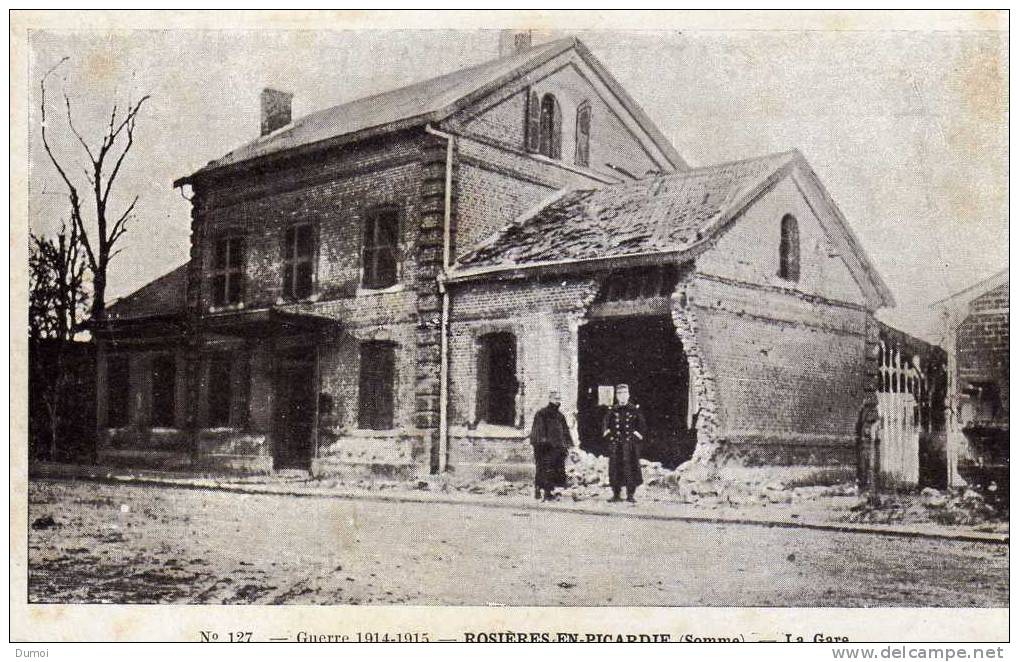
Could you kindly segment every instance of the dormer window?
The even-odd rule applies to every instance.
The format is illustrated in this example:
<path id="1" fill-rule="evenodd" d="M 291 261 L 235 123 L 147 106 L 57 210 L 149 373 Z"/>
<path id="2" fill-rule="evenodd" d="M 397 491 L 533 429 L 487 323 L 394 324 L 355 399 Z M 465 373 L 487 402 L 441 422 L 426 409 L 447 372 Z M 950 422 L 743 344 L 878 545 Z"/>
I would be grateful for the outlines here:
<path id="1" fill-rule="evenodd" d="M 575 157 L 575 164 L 586 167 L 590 165 L 590 141 L 591 119 L 591 107 L 589 103 L 585 102 L 578 107 L 576 119 L 576 134 Z"/>
<path id="2" fill-rule="evenodd" d="M 537 153 L 553 159 L 561 158 L 561 131 L 562 122 L 560 106 L 554 95 L 549 92 L 540 97 L 532 91 L 528 98 L 526 141 L 527 150 L 533 153 Z"/>
<path id="3" fill-rule="evenodd" d="M 781 233 L 779 251 L 779 265 L 778 276 L 789 281 L 798 281 L 800 274 L 800 243 L 797 219 L 788 213 L 781 219 Z"/>

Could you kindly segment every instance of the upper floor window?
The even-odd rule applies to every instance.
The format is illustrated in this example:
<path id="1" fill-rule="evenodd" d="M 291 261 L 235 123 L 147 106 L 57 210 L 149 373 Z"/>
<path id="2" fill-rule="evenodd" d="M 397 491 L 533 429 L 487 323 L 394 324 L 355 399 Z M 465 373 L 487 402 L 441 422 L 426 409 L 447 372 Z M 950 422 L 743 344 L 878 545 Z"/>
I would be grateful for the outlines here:
<path id="1" fill-rule="evenodd" d="M 528 151 L 538 153 L 553 159 L 561 159 L 561 112 L 560 107 L 554 95 L 547 93 L 539 99 L 538 94 L 531 92 L 528 98 L 526 137 L 526 144 Z"/>
<path id="2" fill-rule="evenodd" d="M 589 103 L 585 102 L 577 109 L 576 124 L 576 134 L 575 161 L 576 165 L 585 166 L 589 166 L 590 152 L 591 107 Z"/>
<path id="3" fill-rule="evenodd" d="M 212 267 L 212 299 L 214 307 L 240 303 L 242 299 L 242 292 L 245 252 L 245 238 L 238 236 L 223 236 L 215 240 Z"/>
<path id="4" fill-rule="evenodd" d="M 284 251 L 284 275 L 283 290 L 285 298 L 296 299 L 303 299 L 312 295 L 313 287 L 314 257 L 315 249 L 314 226 L 310 224 L 300 224 L 288 227 L 285 234 Z"/>
<path id="5" fill-rule="evenodd" d="M 781 219 L 781 232 L 779 252 L 779 269 L 778 274 L 781 278 L 792 281 L 798 280 L 800 273 L 800 243 L 797 219 L 793 216 L 788 214 Z"/>
<path id="6" fill-rule="evenodd" d="M 365 219 L 362 255 L 363 273 L 362 283 L 365 288 L 380 289 L 394 285 L 397 281 L 398 229 L 398 216 L 396 210 L 377 210 L 367 215 Z"/>

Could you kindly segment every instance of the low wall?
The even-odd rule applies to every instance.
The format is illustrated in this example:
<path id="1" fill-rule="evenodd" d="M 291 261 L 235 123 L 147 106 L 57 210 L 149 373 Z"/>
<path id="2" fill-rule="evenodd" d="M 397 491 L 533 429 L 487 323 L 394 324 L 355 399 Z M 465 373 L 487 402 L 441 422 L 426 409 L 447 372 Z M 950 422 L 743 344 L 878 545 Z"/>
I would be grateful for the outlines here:
<path id="1" fill-rule="evenodd" d="M 318 456 L 312 459 L 311 474 L 316 477 L 333 477 L 350 479 L 375 478 L 403 480 L 423 476 L 429 473 L 429 449 L 424 433 L 414 433 L 358 431 L 358 434 L 347 434 L 341 431 L 320 430 Z"/>
<path id="2" fill-rule="evenodd" d="M 488 426 L 484 426 L 478 430 L 472 430 L 459 426 L 450 429 L 449 456 L 448 468 L 458 477 L 476 478 L 485 478 L 493 476 L 502 476 L 510 480 L 533 480 L 534 470 L 533 452 L 526 430 Z"/>

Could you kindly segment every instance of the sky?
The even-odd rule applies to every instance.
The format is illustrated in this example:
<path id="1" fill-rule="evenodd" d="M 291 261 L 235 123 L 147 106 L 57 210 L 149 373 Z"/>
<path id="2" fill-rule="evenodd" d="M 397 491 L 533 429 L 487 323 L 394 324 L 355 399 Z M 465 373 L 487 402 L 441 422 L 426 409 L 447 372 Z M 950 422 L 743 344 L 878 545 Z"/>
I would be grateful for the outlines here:
<path id="1" fill-rule="evenodd" d="M 1008 266 L 1007 176 L 1007 34 L 999 31 L 633 30 L 543 33 L 539 40 L 576 34 L 657 124 L 689 163 L 698 166 L 798 148 L 820 176 L 898 301 L 879 315 L 904 331 L 931 338 L 933 322 L 929 304 Z M 498 30 L 228 30 L 32 31 L 29 37 L 30 226 L 35 233 L 50 234 L 68 214 L 66 194 L 42 148 L 39 132 L 39 78 L 63 57 L 71 58 L 55 70 L 48 81 L 48 131 L 58 152 L 81 161 L 67 125 L 62 93 L 69 95 L 78 131 L 97 140 L 112 106 L 150 95 L 138 119 L 135 143 L 114 193 L 115 212 L 139 195 L 137 214 L 110 269 L 107 300 L 125 295 L 188 260 L 191 205 L 172 182 L 259 135 L 258 94 L 267 85 L 294 92 L 294 117 L 497 57 Z"/>

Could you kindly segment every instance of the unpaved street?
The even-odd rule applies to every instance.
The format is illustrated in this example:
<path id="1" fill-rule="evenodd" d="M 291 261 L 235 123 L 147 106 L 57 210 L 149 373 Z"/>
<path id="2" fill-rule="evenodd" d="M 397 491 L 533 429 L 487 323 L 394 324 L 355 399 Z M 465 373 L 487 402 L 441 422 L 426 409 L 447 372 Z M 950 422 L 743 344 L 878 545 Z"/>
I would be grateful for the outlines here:
<path id="1" fill-rule="evenodd" d="M 472 506 L 270 496 L 81 482 L 35 481 L 29 491 L 29 547 L 29 599 L 34 602 L 529 605 L 864 606 L 1008 606 L 1007 546 L 755 526 L 666 522 L 549 511 L 530 511 Z"/>

